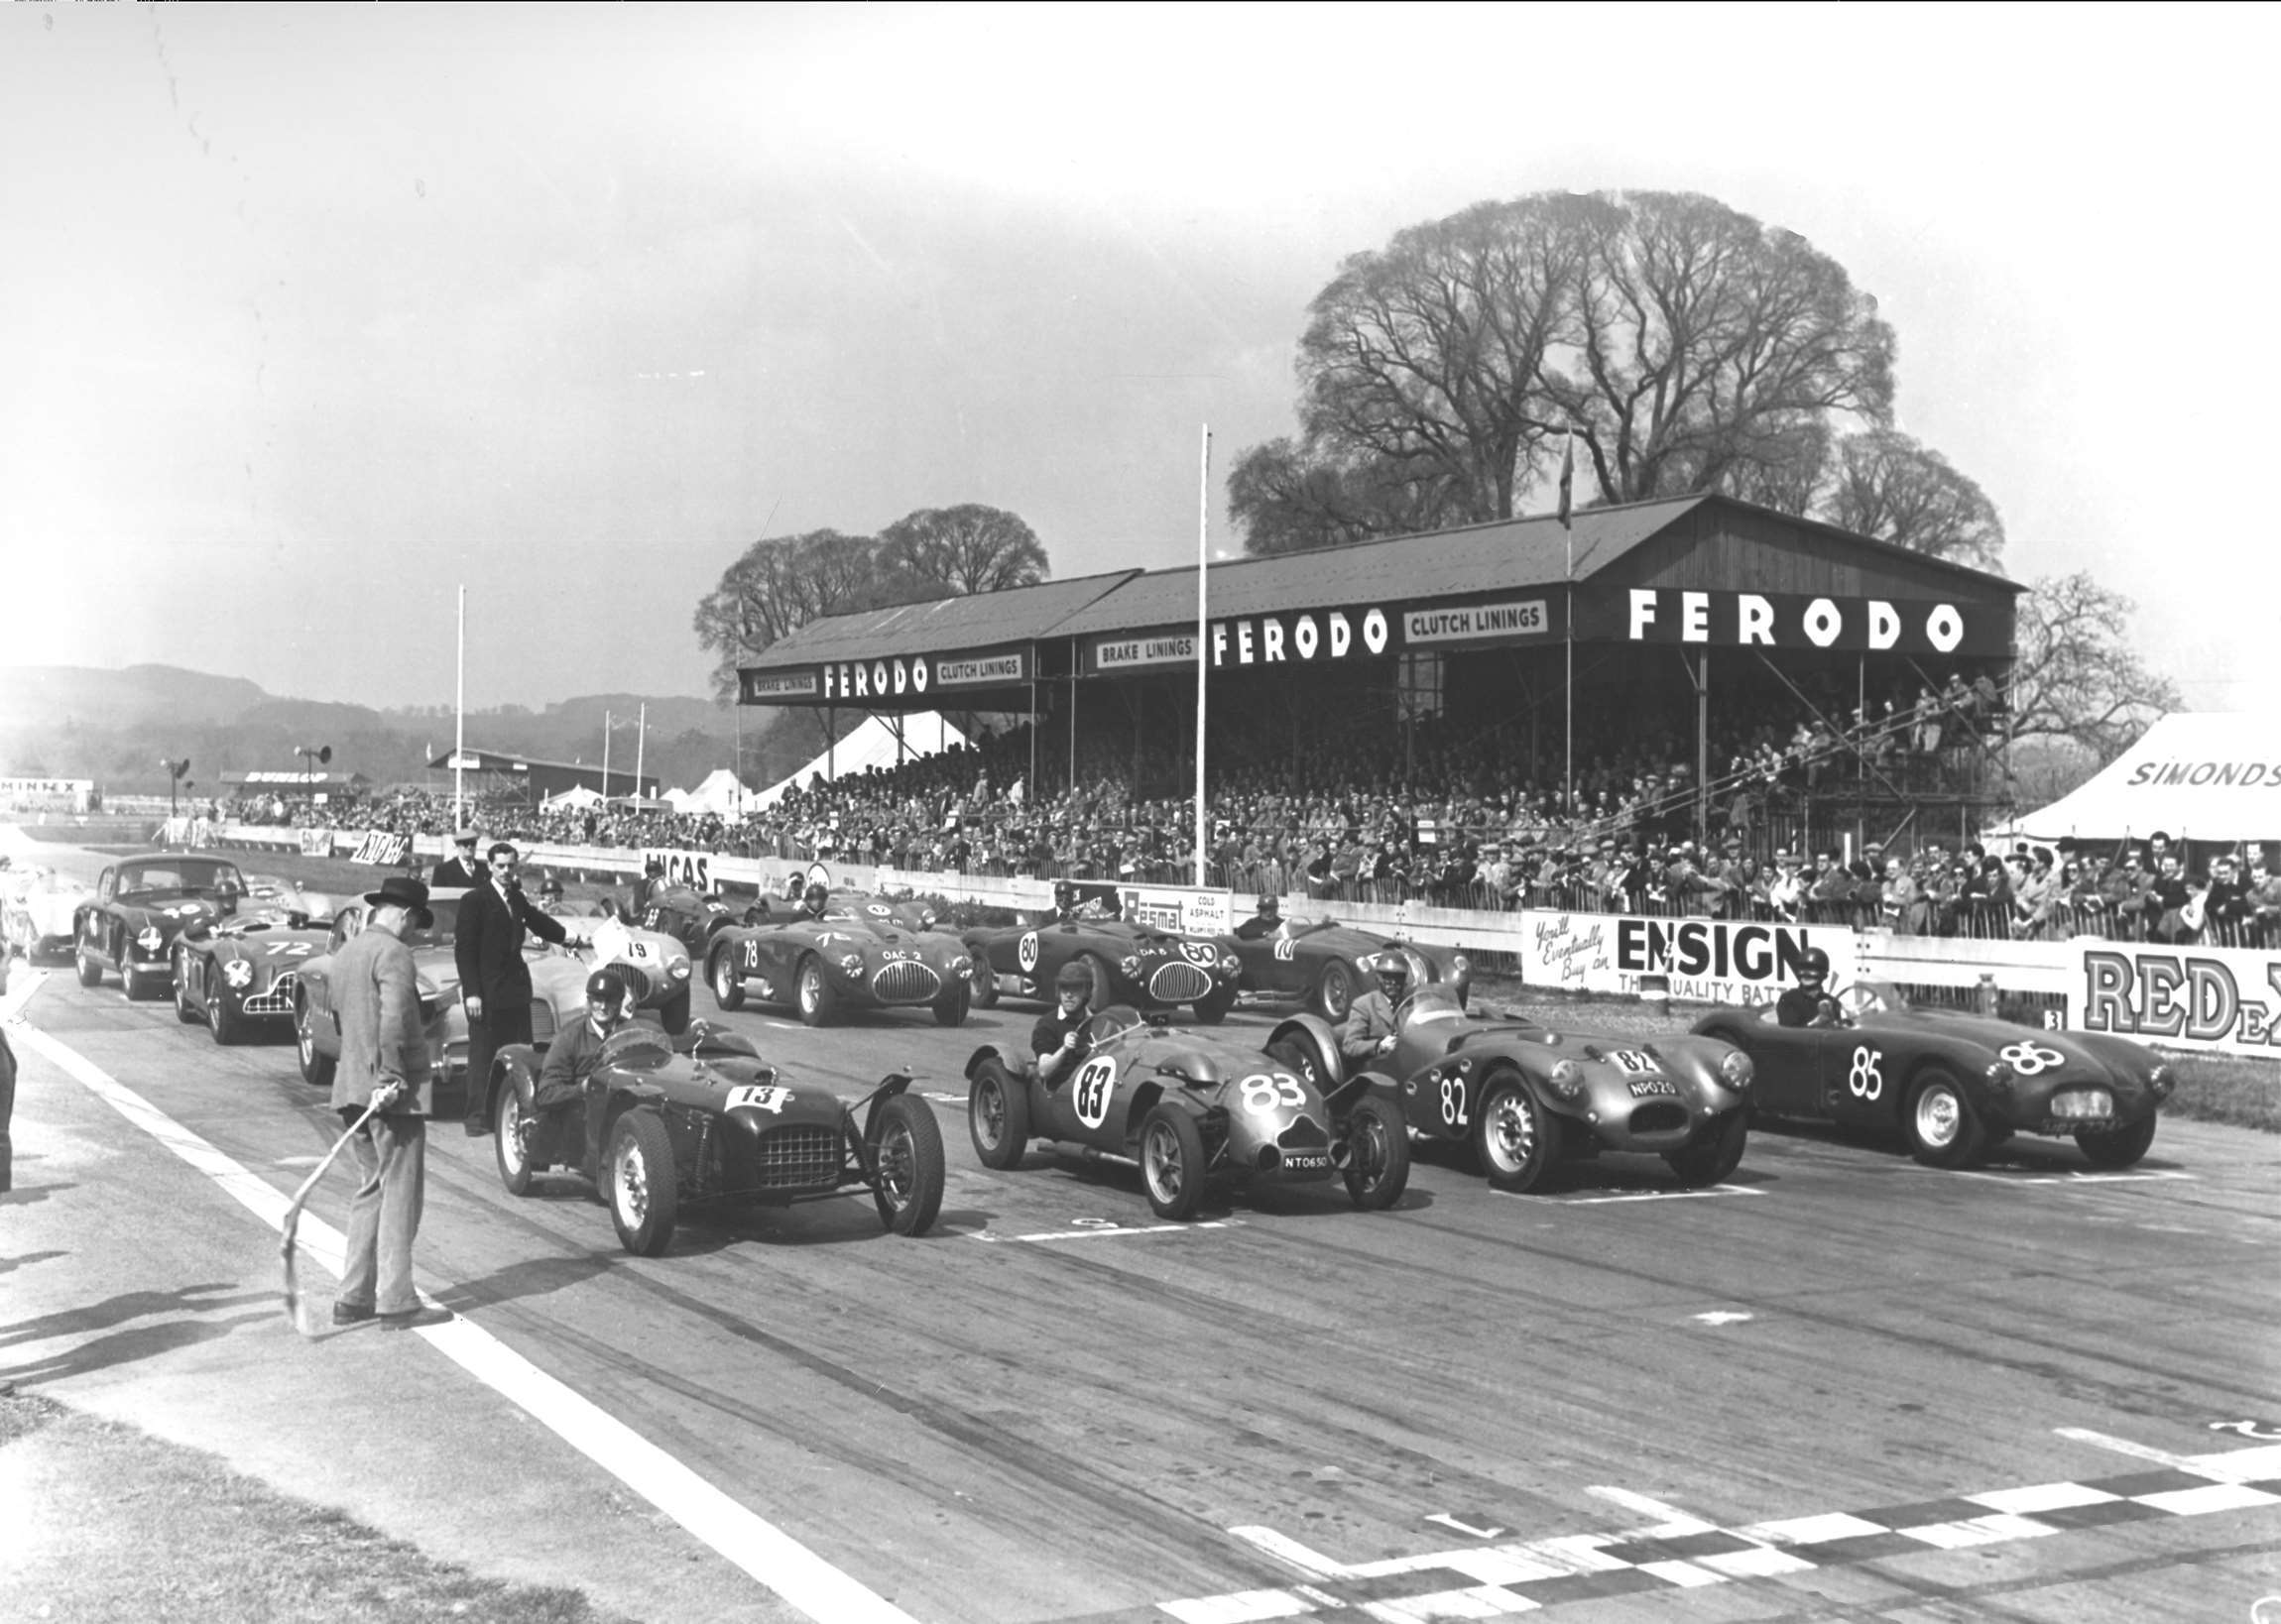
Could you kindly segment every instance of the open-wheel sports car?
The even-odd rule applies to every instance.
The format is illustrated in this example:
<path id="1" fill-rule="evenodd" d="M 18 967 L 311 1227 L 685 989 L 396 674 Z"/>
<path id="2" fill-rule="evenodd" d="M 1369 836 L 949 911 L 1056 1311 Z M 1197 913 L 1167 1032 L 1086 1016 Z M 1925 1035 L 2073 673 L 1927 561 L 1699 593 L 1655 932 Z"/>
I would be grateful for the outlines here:
<path id="1" fill-rule="evenodd" d="M 888 911 L 872 912 L 860 898 L 829 904 L 821 920 L 803 916 L 781 923 L 730 927 L 715 934 L 707 953 L 706 978 L 722 1010 L 739 1009 L 747 999 L 794 1007 L 804 1024 L 826 1025 L 847 1008 L 929 1007 L 937 1024 L 956 1027 L 965 1020 L 972 998 L 970 955 L 961 939 L 942 932 L 910 930 Z"/>
<path id="2" fill-rule="evenodd" d="M 69 953 L 73 946 L 78 909 L 93 895 L 85 882 L 43 867 L 12 870 L 0 878 L 0 948 L 24 953 L 28 963 L 36 963 L 45 956 Z"/>
<path id="3" fill-rule="evenodd" d="M 2122 1036 L 2030 1028 L 1976 1014 L 1911 1006 L 1897 986 L 1863 979 L 1834 994 L 1840 1017 L 1835 1025 L 1784 1027 L 1773 1006 L 1723 1006 L 1699 1018 L 1694 1030 L 1736 1045 L 1754 1058 L 1758 1083 L 1752 1102 L 1755 1112 L 1899 1133 L 1918 1162 L 1943 1169 L 1971 1165 L 2015 1133 L 2072 1137 L 2095 1167 L 2128 1168 L 2144 1157 L 2155 1135 L 2158 1107 L 2175 1087 L 2170 1067 L 2153 1052 Z"/>
<path id="4" fill-rule="evenodd" d="M 986 1045 L 968 1060 L 970 1137 L 983 1164 L 1001 1171 L 1019 1166 L 1032 1138 L 1138 1162 L 1149 1207 L 1167 1220 L 1190 1218 L 1215 1183 L 1252 1188 L 1343 1179 L 1356 1207 L 1377 1211 L 1393 1205 L 1406 1186 L 1410 1157 L 1402 1110 L 1386 1079 L 1362 1076 L 1325 1089 L 1319 1080 L 1334 1073 L 1337 1039 L 1319 1019 L 1301 1015 L 1279 1025 L 1261 1048 L 1147 1019 L 1129 1006 L 1113 1006 L 1090 1017 L 1086 1054 L 1071 1076 L 1050 1090 L 1037 1079 L 1035 1063 Z"/>
<path id="5" fill-rule="evenodd" d="M 1472 966 L 1463 952 L 1408 943 L 1327 918 L 1315 920 L 1287 919 L 1273 931 L 1250 937 L 1235 933 L 1219 940 L 1242 964 L 1241 989 L 1264 997 L 1297 999 L 1333 1025 L 1345 1021 L 1357 993 L 1373 986 L 1372 963 L 1385 951 L 1400 955 L 1409 965 L 1409 986 L 1443 985 L 1452 988 L 1461 1007 L 1468 1003 Z"/>
<path id="6" fill-rule="evenodd" d="M 1003 994 L 1050 1002 L 1055 979 L 1063 965 L 1083 962 L 1092 973 L 1094 1005 L 1127 1004 L 1145 1011 L 1188 1005 L 1200 1022 L 1218 1024 L 1238 1000 L 1242 964 L 1230 947 L 1220 940 L 1167 932 L 1120 919 L 1104 918 L 1009 927 L 977 927 L 961 935 L 972 958 L 976 1003 L 987 1009 Z"/>
<path id="7" fill-rule="evenodd" d="M 677 1037 L 636 1023 L 607 1039 L 593 1080 L 608 1096 L 601 1131 L 600 1186 L 622 1244 L 636 1255 L 659 1256 L 667 1248 L 683 1208 L 789 1205 L 860 1189 L 870 1193 L 886 1229 L 907 1237 L 925 1233 L 939 1214 L 946 1175 L 941 1133 L 928 1103 L 908 1093 L 909 1078 L 891 1074 L 867 1095 L 849 1103 L 822 1086 L 785 1082 L 745 1037 L 698 1021 Z M 508 1082 L 496 1101 L 496 1158 L 504 1187 L 520 1197 L 550 1167 L 577 1168 L 586 1159 L 587 1102 L 540 1113 L 533 1109 L 540 1061 L 533 1049 L 512 1045 L 499 1058 Z"/>
<path id="8" fill-rule="evenodd" d="M 101 871 L 93 894 L 74 911 L 73 938 L 77 979 L 83 986 L 99 986 L 106 970 L 117 972 L 129 1000 L 149 995 L 171 976 L 174 944 L 184 931 L 230 913 L 247 890 L 244 878 L 234 861 L 207 855 L 155 853 L 129 857 Z"/>
<path id="9" fill-rule="evenodd" d="M 173 993 L 177 1016 L 184 1025 L 204 1021 L 217 1046 L 244 1042 L 265 1026 L 281 1028 L 292 1023 L 300 969 L 308 959 L 328 952 L 332 945 L 328 923 L 312 923 L 300 912 L 275 906 L 245 905 L 230 914 L 186 929 L 176 945 L 173 964 Z"/>
<path id="10" fill-rule="evenodd" d="M 672 940 L 604 920 L 591 931 L 593 951 L 580 955 L 557 953 L 535 941 L 525 948 L 534 990 L 530 1011 L 536 1046 L 542 1052 L 558 1029 L 585 1017 L 585 980 L 591 970 L 607 963 L 618 967 L 637 995 L 638 1012 L 663 1023 L 677 1012 L 682 1028 L 687 1026 L 689 970 L 686 957 Z M 467 1083 L 468 1032 L 454 948 L 457 910 L 465 890 L 430 892 L 431 927 L 407 938 L 413 950 L 423 1020 L 438 1088 Z M 295 1028 L 301 1076 L 315 1087 L 329 1086 L 339 1057 L 340 1037 L 331 999 L 330 955 L 363 926 L 366 908 L 359 902 L 342 909 L 334 918 L 325 949 L 300 965 L 294 989 Z M 502 1077 L 496 1059 L 485 1090 L 496 1092 Z"/>
<path id="11" fill-rule="evenodd" d="M 1517 1015 L 1483 1019 L 1459 1006 L 1452 988 L 1428 986 L 1411 994 L 1398 1009 L 1394 1051 L 1351 1072 L 1395 1079 L 1407 1123 L 1423 1137 L 1469 1145 L 1493 1186 L 1517 1193 L 1539 1188 L 1564 1158 L 1590 1158 L 1604 1151 L 1660 1156 L 1687 1187 L 1713 1186 L 1733 1174 L 1746 1145 L 1752 1066 L 1749 1056 L 1722 1041 L 1689 1035 L 1645 1040 L 1553 1031 Z"/>

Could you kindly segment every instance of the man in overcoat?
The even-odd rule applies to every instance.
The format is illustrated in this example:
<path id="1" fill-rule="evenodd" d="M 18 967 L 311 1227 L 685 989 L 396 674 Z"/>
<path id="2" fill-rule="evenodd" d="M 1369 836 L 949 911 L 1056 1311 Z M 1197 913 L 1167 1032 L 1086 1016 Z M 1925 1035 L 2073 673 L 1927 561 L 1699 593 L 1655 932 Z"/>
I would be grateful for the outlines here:
<path id="1" fill-rule="evenodd" d="M 469 1028 L 465 1129 L 470 1136 L 490 1132 L 487 1108 L 489 1073 L 496 1051 L 511 1044 L 531 1044 L 534 1038 L 530 1006 L 534 988 L 523 951 L 529 935 L 557 946 L 569 940 L 565 925 L 533 904 L 522 890 L 519 875 L 520 855 L 512 842 L 495 842 L 487 853 L 490 876 L 460 900 L 455 930 L 455 957 Z"/>

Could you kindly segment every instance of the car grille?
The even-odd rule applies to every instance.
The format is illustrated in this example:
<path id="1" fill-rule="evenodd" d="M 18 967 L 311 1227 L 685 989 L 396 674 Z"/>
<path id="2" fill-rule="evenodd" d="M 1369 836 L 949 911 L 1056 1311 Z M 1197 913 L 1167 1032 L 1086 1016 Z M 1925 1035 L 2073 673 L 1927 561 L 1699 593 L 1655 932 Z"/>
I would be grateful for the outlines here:
<path id="1" fill-rule="evenodd" d="M 622 962 L 615 962 L 610 966 L 625 983 L 636 1004 L 647 1003 L 652 993 L 653 984 L 647 973 L 633 965 Z"/>
<path id="2" fill-rule="evenodd" d="M 1285 1150 L 1305 1150 L 1324 1147 L 1329 1143 L 1324 1127 L 1311 1116 L 1301 1116 L 1284 1129 L 1276 1142 Z"/>
<path id="3" fill-rule="evenodd" d="M 241 1002 L 241 1011 L 248 1015 L 290 1015 L 294 1013 L 294 993 L 298 979 L 293 972 L 284 972 L 277 977 L 267 991 L 250 995 Z"/>
<path id="4" fill-rule="evenodd" d="M 882 1001 L 931 1001 L 941 990 L 941 979 L 932 968 L 919 961 L 896 961 L 880 969 L 871 980 L 872 990 Z"/>
<path id="5" fill-rule="evenodd" d="M 1173 1003 L 1190 1002 L 1207 996 L 1213 989 L 1213 979 L 1201 969 L 1184 961 L 1164 963 L 1151 975 L 1147 984 L 1149 994 L 1160 1002 Z"/>
<path id="6" fill-rule="evenodd" d="M 754 1180 L 759 1187 L 783 1189 L 831 1186 L 837 1183 L 841 1162 L 841 1137 L 836 1127 L 810 1123 L 786 1125 L 763 1134 L 753 1160 Z"/>
<path id="7" fill-rule="evenodd" d="M 544 998 L 534 998 L 531 1007 L 531 1020 L 534 1046 L 544 1046 L 550 1044 L 556 1033 L 555 1015 L 552 1007 Z"/>
<path id="8" fill-rule="evenodd" d="M 1688 1113 L 1684 1104 L 1671 1101 L 1657 1101 L 1641 1104 L 1632 1110 L 1629 1119 L 1629 1130 L 1635 1134 L 1659 1133 L 1683 1129 L 1688 1125 Z"/>

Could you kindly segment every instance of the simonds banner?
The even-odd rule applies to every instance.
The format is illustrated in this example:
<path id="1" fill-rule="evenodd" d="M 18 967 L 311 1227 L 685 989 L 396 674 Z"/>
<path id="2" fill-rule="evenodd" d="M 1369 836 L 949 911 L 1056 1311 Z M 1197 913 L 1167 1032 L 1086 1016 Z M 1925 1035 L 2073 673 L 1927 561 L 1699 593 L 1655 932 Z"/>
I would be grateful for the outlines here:
<path id="1" fill-rule="evenodd" d="M 1856 935 L 1849 928 L 1526 910 L 1519 915 L 1524 941 L 1521 956 L 1524 986 L 1635 997 L 1648 990 L 1647 978 L 1658 978 L 1670 996 L 1684 1000 L 1747 1004 L 1772 1000 L 1797 982 L 1796 970 L 1809 948 L 1819 947 L 1830 956 L 1833 986 L 1857 978 Z"/>

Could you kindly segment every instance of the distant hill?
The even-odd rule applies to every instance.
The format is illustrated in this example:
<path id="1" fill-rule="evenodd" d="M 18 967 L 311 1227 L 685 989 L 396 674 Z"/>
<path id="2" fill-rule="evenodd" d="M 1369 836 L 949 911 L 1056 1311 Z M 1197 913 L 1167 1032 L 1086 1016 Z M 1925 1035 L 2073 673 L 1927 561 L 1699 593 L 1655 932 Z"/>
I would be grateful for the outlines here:
<path id="1" fill-rule="evenodd" d="M 392 710 L 273 696 L 251 681 L 157 664 L 114 670 L 69 666 L 0 667 L 0 775 L 88 776 L 112 793 L 166 793 L 170 783 L 161 760 L 188 756 L 200 796 L 218 791 L 223 771 L 296 769 L 298 746 L 330 745 L 333 770 L 362 773 L 379 785 L 446 781 L 425 764 L 452 744 L 455 719 L 442 706 Z M 639 750 L 645 771 L 670 786 L 691 787 L 717 767 L 742 764 L 746 782 L 762 787 L 800 766 L 822 748 L 814 720 L 782 711 L 738 713 L 700 697 L 600 694 L 569 699 L 538 710 L 512 705 L 468 714 L 465 735 L 470 747 L 520 753 L 550 760 L 601 762 L 606 716 L 611 724 L 610 765 L 632 772 Z M 638 722 L 647 705 L 646 744 L 638 743 Z M 852 712 L 841 720 L 844 733 L 863 720 Z"/>

